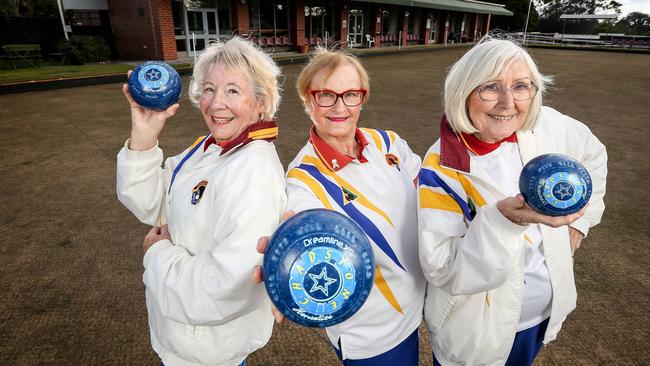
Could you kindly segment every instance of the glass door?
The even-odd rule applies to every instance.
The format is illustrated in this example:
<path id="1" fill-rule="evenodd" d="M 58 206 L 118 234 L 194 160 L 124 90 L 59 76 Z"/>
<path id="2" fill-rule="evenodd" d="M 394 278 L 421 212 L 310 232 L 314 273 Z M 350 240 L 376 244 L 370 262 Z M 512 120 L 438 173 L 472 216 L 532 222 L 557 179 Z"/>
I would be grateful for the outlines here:
<path id="1" fill-rule="evenodd" d="M 190 56 L 194 56 L 194 51 L 198 52 L 202 51 L 211 43 L 219 39 L 219 24 L 216 10 L 212 9 L 194 9 L 187 11 L 188 36 L 189 46 L 188 53 Z"/>
<path id="2" fill-rule="evenodd" d="M 430 20 L 431 21 L 430 36 L 429 43 L 437 43 L 439 32 L 439 23 L 435 17 L 431 17 Z"/>
<path id="3" fill-rule="evenodd" d="M 363 30 L 363 13 L 361 9 L 351 9 L 349 15 L 348 26 L 349 32 L 348 36 L 350 41 L 349 43 L 349 47 L 360 47 L 363 43 L 364 39 Z"/>

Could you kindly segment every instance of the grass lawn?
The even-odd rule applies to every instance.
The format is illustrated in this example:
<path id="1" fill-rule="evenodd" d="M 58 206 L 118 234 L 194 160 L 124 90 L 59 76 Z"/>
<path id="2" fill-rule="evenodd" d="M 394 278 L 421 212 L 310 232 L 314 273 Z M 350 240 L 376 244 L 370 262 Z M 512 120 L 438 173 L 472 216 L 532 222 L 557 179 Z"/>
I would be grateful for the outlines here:
<path id="1" fill-rule="evenodd" d="M 5 83 L 29 81 L 35 81 L 66 78 L 101 75 L 119 73 L 125 73 L 129 70 L 135 67 L 127 64 L 88 64 L 85 65 L 43 66 L 39 68 L 35 67 L 29 68 L 7 69 L 0 69 L 0 84 Z M 190 66 L 186 64 L 176 64 L 172 66 L 176 68 Z"/>

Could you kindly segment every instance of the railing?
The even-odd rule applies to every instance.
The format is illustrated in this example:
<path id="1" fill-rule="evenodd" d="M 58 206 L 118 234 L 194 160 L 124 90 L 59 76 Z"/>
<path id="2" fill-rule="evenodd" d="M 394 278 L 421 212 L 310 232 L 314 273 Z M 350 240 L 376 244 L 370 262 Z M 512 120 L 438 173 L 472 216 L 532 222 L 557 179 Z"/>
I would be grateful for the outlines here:
<path id="1" fill-rule="evenodd" d="M 650 49 L 650 37 L 636 36 L 623 36 L 619 35 L 615 36 L 601 35 L 582 35 L 554 33 L 527 33 L 525 43 L 532 45 L 548 45 L 566 47 L 585 47 L 634 49 Z M 509 37 L 523 43 L 523 32 L 509 33 Z"/>

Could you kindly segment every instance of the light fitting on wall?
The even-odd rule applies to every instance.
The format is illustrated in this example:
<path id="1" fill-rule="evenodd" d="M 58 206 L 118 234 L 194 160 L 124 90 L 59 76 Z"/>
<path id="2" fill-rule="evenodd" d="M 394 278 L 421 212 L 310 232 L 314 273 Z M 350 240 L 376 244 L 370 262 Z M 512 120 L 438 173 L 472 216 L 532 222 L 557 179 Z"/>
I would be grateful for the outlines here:
<path id="1" fill-rule="evenodd" d="M 405 17 L 409 17 L 409 15 L 410 15 L 408 11 L 405 11 Z"/>

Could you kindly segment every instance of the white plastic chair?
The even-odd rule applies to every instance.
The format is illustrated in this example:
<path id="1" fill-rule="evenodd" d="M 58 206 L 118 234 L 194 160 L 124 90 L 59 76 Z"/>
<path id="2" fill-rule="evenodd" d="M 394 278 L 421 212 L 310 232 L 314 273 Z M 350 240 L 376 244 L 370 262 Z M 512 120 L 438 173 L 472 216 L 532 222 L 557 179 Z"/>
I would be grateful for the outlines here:
<path id="1" fill-rule="evenodd" d="M 375 42 L 374 37 L 373 38 L 370 34 L 366 34 L 366 40 L 369 48 L 370 47 L 374 47 Z"/>
<path id="2" fill-rule="evenodd" d="M 356 44 L 355 37 L 348 35 L 348 47 L 353 48 L 357 46 Z"/>

